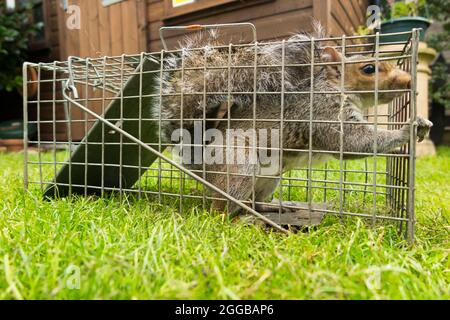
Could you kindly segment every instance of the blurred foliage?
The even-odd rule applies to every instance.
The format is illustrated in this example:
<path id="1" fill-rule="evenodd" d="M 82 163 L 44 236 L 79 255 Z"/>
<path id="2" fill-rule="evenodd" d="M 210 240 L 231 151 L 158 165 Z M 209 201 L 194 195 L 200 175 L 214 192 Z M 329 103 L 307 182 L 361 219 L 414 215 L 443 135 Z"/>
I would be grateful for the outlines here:
<path id="1" fill-rule="evenodd" d="M 404 17 L 417 16 L 422 16 L 429 17 L 428 9 L 427 0 L 380 0 L 379 4 L 381 11 L 381 19 L 384 21 L 396 18 Z M 365 25 L 366 24 L 359 26 L 355 33 L 358 35 L 364 35 L 373 34 L 373 28 Z M 367 19 L 374 12 L 367 12 Z"/>
<path id="2" fill-rule="evenodd" d="M 427 3 L 430 17 L 436 21 L 439 21 L 442 25 L 442 32 L 429 34 L 427 42 L 432 47 L 441 53 L 445 50 L 449 50 L 450 46 L 450 6 L 448 0 L 428 0 Z M 444 61 L 446 60 L 442 57 L 433 64 L 432 72 L 433 70 L 431 83 L 432 89 L 432 93 L 431 97 L 433 102 L 441 104 L 450 109 L 450 83 L 449 78 L 450 66 L 449 61 Z"/>
<path id="3" fill-rule="evenodd" d="M 373 30 L 372 30 L 368 27 L 365 25 L 359 25 L 355 33 L 357 35 L 363 36 L 368 35 L 373 33 Z"/>
<path id="4" fill-rule="evenodd" d="M 383 15 L 385 19 L 398 18 L 402 17 L 415 16 L 428 16 L 427 11 L 427 0 L 404 0 L 400 1 L 388 0 L 382 0 L 381 3 Z"/>
<path id="5" fill-rule="evenodd" d="M 22 64 L 27 57 L 28 45 L 30 37 L 34 36 L 41 27 L 42 29 L 42 24 L 33 24 L 31 19 L 32 15 L 32 4 L 21 6 L 11 11 L 6 8 L 6 2 L 0 2 L 0 64 L 1 68 L 0 77 L 0 90 L 11 91 L 22 86 Z"/>

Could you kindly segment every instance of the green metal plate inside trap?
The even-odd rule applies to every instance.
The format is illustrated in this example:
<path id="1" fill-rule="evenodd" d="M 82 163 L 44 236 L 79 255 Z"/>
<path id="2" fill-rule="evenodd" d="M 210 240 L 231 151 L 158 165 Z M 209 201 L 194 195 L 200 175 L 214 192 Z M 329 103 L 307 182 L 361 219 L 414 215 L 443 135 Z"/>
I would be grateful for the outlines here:
<path id="1" fill-rule="evenodd" d="M 137 182 L 139 178 L 155 160 L 157 156 L 128 139 L 101 122 L 97 120 L 84 139 L 71 154 L 70 161 L 62 167 L 52 183 L 48 185 L 44 193 L 44 197 L 66 196 L 70 193 L 77 194 L 98 194 L 103 190 L 107 191 L 130 188 Z M 119 119 L 121 128 L 135 137 L 139 138 L 139 122 L 141 122 L 141 137 L 146 144 L 159 142 L 157 121 L 146 121 L 126 120 L 131 119 L 151 118 L 151 108 L 152 98 L 144 96 L 154 93 L 155 82 L 158 72 L 151 72 L 142 74 L 142 100 L 141 111 L 139 107 L 140 81 L 140 73 L 132 75 L 123 88 L 123 100 L 120 93 L 107 107 L 104 118 L 114 123 Z M 154 60 L 145 59 L 142 67 L 144 72 L 160 70 L 160 64 Z M 120 144 L 122 140 L 122 158 L 120 154 Z M 87 140 L 87 144 L 83 143 Z"/>

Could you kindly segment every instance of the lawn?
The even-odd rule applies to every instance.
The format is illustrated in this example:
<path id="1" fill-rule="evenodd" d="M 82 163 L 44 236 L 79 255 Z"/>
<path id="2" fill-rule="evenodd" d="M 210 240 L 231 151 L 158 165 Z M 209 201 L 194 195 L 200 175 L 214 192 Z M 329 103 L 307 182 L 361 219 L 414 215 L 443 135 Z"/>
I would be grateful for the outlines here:
<path id="1" fill-rule="evenodd" d="M 409 247 L 392 225 L 372 227 L 363 220 L 355 219 L 340 224 L 336 219 L 326 219 L 320 227 L 304 232 L 286 235 L 239 223 L 233 223 L 219 215 L 193 208 L 181 215 L 176 212 L 177 206 L 160 206 L 145 200 L 120 202 L 116 197 L 99 199 L 83 198 L 42 201 L 39 191 L 23 192 L 23 154 L 0 154 L 0 246 L 0 299 L 161 299 L 165 298 L 198 299 L 450 299 L 450 148 L 439 148 L 439 156 L 418 159 L 416 185 L 416 240 L 413 247 Z"/>

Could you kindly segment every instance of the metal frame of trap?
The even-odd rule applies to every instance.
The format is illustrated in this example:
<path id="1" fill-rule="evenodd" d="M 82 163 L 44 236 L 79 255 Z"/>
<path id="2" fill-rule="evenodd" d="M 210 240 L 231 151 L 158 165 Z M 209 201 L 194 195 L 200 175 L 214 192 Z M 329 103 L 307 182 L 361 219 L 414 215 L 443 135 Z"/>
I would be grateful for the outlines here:
<path id="1" fill-rule="evenodd" d="M 308 225 L 313 221 L 315 214 L 328 214 L 369 218 L 374 225 L 378 219 L 399 222 L 399 231 L 404 232 L 411 243 L 414 238 L 414 198 L 416 90 L 417 58 L 419 30 L 389 35 L 410 35 L 409 41 L 390 43 L 396 49 L 380 47 L 380 35 L 331 37 L 320 39 L 310 39 L 313 57 L 313 42 L 334 42 L 344 56 L 362 52 L 371 56 L 374 62 L 395 59 L 412 75 L 411 89 L 404 90 L 405 94 L 389 105 L 387 114 L 379 114 L 376 107 L 367 117 L 372 117 L 376 135 L 377 127 L 382 125 L 394 129 L 406 124 L 410 127 L 410 142 L 397 153 L 379 154 L 375 142 L 373 152 L 364 155 L 373 158 L 373 170 L 369 170 L 368 159 L 364 160 L 364 169 L 347 169 L 347 161 L 343 161 L 342 134 L 338 168 L 311 168 L 312 154 L 326 151 L 313 150 L 310 143 L 308 149 L 297 151 L 308 154 L 309 166 L 304 169 L 306 177 L 298 178 L 289 173 L 280 175 L 279 199 L 271 203 L 278 206 L 271 215 L 263 215 L 255 210 L 254 187 L 251 201 L 234 198 L 205 179 L 205 169 L 199 171 L 189 170 L 164 154 L 165 145 L 161 142 L 161 123 L 166 119 L 150 118 L 144 106 L 156 99 L 163 99 L 162 91 L 152 92 L 154 79 L 165 72 L 162 61 L 170 54 L 179 54 L 182 50 L 168 50 L 163 33 L 173 30 L 199 30 L 224 27 L 229 28 L 249 27 L 253 35 L 253 43 L 231 44 L 219 48 L 231 55 L 233 50 L 240 47 L 254 48 L 255 52 L 264 44 L 256 41 L 256 28 L 250 23 L 217 25 L 198 25 L 182 27 L 162 27 L 160 33 L 164 49 L 159 52 L 96 58 L 69 57 L 67 61 L 55 61 L 51 63 L 25 63 L 23 69 L 24 85 L 23 89 L 25 154 L 24 177 L 25 189 L 31 184 L 37 184 L 47 197 L 56 196 L 117 192 L 121 198 L 124 192 L 136 192 L 139 198 L 145 194 L 151 194 L 159 204 L 164 196 L 179 198 L 180 210 L 183 210 L 183 199 L 196 199 L 205 207 L 206 201 L 211 199 L 202 188 L 202 195 L 190 195 L 182 188 L 186 178 L 213 190 L 226 200 L 234 202 L 249 213 L 277 229 L 287 233 L 281 225 L 286 217 L 281 211 L 282 199 L 287 193 L 290 201 L 294 188 L 305 189 L 306 202 L 291 202 L 292 209 L 297 209 L 296 221 L 288 217 L 291 224 Z M 372 196 L 372 208 L 359 212 L 346 211 L 345 206 L 346 196 L 349 192 L 363 193 L 365 202 L 367 194 Z M 313 203 L 313 190 L 323 190 L 323 203 L 327 201 L 328 192 L 337 192 L 338 209 L 332 209 Z M 27 71 L 30 67 L 38 69 L 37 97 L 27 97 L 27 85 L 32 82 L 27 77 Z M 71 140 L 71 127 L 76 124 L 84 126 L 85 138 L 80 142 Z M 384 196 L 389 214 L 377 214 L 377 197 Z M 68 147 L 70 155 L 66 161 L 57 160 L 57 150 L 60 145 Z M 162 180 L 179 181 L 178 192 L 164 190 Z M 56 141 L 56 128 L 62 125 L 66 127 L 68 141 Z M 52 140 L 41 139 L 41 129 L 43 125 L 51 126 L 53 134 Z M 28 124 L 37 124 L 37 139 L 28 139 Z M 282 60 L 276 67 L 283 73 L 285 69 L 285 39 L 281 43 L 283 49 Z M 72 110 L 75 106 L 84 112 L 84 119 L 72 119 Z M 342 61 L 342 80 L 339 94 L 343 97 L 348 92 L 344 89 L 345 65 Z M 253 108 L 257 107 L 257 96 L 265 93 L 257 91 L 255 80 L 253 91 L 248 93 L 253 95 Z M 150 190 L 142 184 L 150 178 L 156 181 L 156 190 Z M 284 91 L 284 76 L 282 82 L 280 110 L 284 109 L 284 96 L 293 93 Z M 45 107 L 51 110 L 51 119 L 41 119 L 41 111 Z M 28 114 L 30 105 L 36 105 L 36 119 L 30 120 Z M 44 160 L 43 147 L 52 148 L 52 159 Z M 350 174 L 364 175 L 364 182 L 349 181 Z M 383 171 L 376 163 L 379 156 L 387 158 Z M 40 89 L 45 86 L 50 87 L 51 96 L 44 97 Z M 57 119 L 57 108 L 64 108 L 65 119 Z M 53 179 L 46 178 L 43 167 L 50 167 Z M 30 152 L 30 145 L 36 145 L 38 152 L 34 159 Z M 245 66 L 228 66 L 218 67 L 229 74 L 231 69 Z M 101 112 L 92 111 L 91 104 L 101 105 Z M 310 113 L 310 119 L 299 120 L 310 124 L 310 130 L 314 121 Z M 328 63 L 311 61 L 310 68 Z M 36 169 L 38 180 L 30 175 L 33 165 Z M 379 91 L 377 84 L 373 93 L 377 103 Z M 313 90 L 308 91 L 295 94 L 322 94 Z M 253 68 L 256 76 L 259 66 L 256 59 Z M 379 176 L 384 176 L 384 184 L 376 183 Z M 329 180 L 331 174 L 338 174 L 338 180 Z M 312 178 L 317 173 L 324 174 L 322 179 Z M 197 93 L 205 98 L 210 94 L 205 91 Z M 183 92 L 180 96 L 180 106 L 183 107 Z M 282 115 L 280 121 L 281 129 L 285 120 Z M 181 72 L 188 70 L 182 62 Z M 379 122 L 380 117 L 388 118 L 385 122 Z M 225 92 L 229 97 L 234 93 L 229 90 Z M 253 179 L 261 177 L 254 172 Z M 378 84 L 378 67 L 375 76 Z M 385 192 L 379 192 L 376 188 L 382 188 Z M 173 172 L 181 172 L 177 177 Z M 311 72 L 311 82 L 314 76 Z"/>

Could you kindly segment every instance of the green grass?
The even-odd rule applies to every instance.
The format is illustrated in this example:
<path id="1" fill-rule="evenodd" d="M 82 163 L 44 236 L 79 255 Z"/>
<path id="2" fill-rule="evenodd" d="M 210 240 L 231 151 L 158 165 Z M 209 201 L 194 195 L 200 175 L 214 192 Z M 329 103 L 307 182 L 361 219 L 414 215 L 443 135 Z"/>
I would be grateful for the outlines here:
<path id="1" fill-rule="evenodd" d="M 415 299 L 450 298 L 450 148 L 440 148 L 438 157 L 421 158 L 417 161 L 416 206 L 416 241 L 413 247 L 408 246 L 392 225 L 377 225 L 374 229 L 362 220 L 352 219 L 343 224 L 332 218 L 326 219 L 320 227 L 288 236 L 239 223 L 233 223 L 219 215 L 206 212 L 194 207 L 181 215 L 176 212 L 176 205 L 162 207 L 150 201 L 129 199 L 121 202 L 115 197 L 97 199 L 80 197 L 72 200 L 43 201 L 37 188 L 24 193 L 22 178 L 23 156 L 19 154 L 0 154 L 0 299 L 121 299 L 138 298 L 235 299 Z M 35 180 L 39 175 L 38 170 L 32 170 L 31 175 Z M 75 288 L 79 270 L 79 288 Z M 51 177 L 51 170 L 43 173 Z"/>

